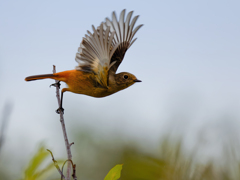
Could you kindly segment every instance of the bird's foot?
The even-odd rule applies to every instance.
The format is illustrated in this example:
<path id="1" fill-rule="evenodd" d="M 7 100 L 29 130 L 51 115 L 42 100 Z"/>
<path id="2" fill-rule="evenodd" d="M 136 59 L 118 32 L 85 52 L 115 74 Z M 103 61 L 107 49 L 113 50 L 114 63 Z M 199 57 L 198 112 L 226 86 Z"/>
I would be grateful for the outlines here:
<path id="1" fill-rule="evenodd" d="M 58 82 L 50 85 L 50 88 L 52 86 L 56 87 L 60 89 L 60 84 L 61 86 L 60 81 L 58 81 Z"/>
<path id="2" fill-rule="evenodd" d="M 62 112 L 64 115 L 64 109 L 61 107 L 59 107 L 56 111 L 57 114 L 60 114 Z"/>

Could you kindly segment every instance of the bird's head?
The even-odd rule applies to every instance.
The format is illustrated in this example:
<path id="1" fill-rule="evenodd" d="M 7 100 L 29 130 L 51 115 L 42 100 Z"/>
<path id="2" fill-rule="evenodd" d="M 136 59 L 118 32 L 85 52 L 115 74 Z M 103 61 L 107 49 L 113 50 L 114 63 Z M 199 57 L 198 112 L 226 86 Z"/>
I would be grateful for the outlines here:
<path id="1" fill-rule="evenodd" d="M 122 73 L 115 74 L 115 80 L 117 87 L 118 85 L 119 90 L 125 89 L 126 88 L 132 85 L 137 82 L 141 82 L 141 80 L 139 80 L 135 77 L 136 76 L 132 74 L 127 72 L 120 72 Z"/>

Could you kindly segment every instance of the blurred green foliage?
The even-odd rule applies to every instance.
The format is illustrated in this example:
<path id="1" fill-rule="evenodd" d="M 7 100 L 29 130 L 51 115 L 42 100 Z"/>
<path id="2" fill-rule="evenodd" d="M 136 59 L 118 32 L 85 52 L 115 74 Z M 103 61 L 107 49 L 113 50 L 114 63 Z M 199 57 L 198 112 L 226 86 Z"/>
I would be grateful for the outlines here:
<path id="1" fill-rule="evenodd" d="M 218 164 L 210 160 L 205 163 L 199 161 L 195 152 L 190 153 L 184 149 L 184 143 L 180 140 L 176 140 L 165 137 L 161 142 L 157 151 L 148 146 L 144 151 L 136 142 L 123 140 L 118 137 L 102 137 L 93 133 L 93 131 L 79 131 L 74 134 L 74 140 L 75 144 L 72 147 L 73 161 L 77 166 L 77 179 L 92 180 L 106 179 L 114 173 L 119 173 L 115 178 L 119 178 L 121 172 L 121 175 L 120 180 L 198 180 L 235 180 L 240 179 L 240 163 L 237 158 L 228 158 L 234 154 L 232 151 L 226 151 L 221 160 L 227 163 Z M 59 179 L 60 176 L 53 164 L 52 159 L 50 154 L 42 144 L 39 149 L 31 159 L 26 168 L 22 179 L 27 180 L 48 180 Z M 12 172 L 9 167 L 9 172 L 4 174 L 5 176 L 1 176 L 2 174 L 0 170 L 0 176 L 7 180 L 12 180 L 6 176 Z M 118 168 L 108 171 L 117 164 L 124 164 L 122 171 L 121 170 L 121 166 L 115 166 Z M 62 161 L 58 160 L 59 166 Z"/>
<path id="2" fill-rule="evenodd" d="M 22 180 L 44 180 L 48 177 L 49 177 L 52 172 L 53 174 L 53 170 L 55 167 L 53 163 L 54 162 L 51 162 L 47 165 L 44 164 L 45 161 L 51 159 L 50 153 L 47 151 L 44 145 L 40 145 L 39 149 L 31 159 L 28 165 L 25 170 L 24 176 Z M 63 163 L 63 161 L 58 161 L 58 163 Z M 41 166 L 44 166 L 42 169 Z"/>
<path id="3" fill-rule="evenodd" d="M 169 136 L 164 137 L 159 146 L 157 153 L 149 153 L 154 151 L 150 146 L 148 153 L 142 149 L 136 142 L 124 141 L 118 138 L 102 138 L 92 133 L 79 133 L 75 135 L 77 138 L 77 143 L 75 140 L 75 147 L 74 149 L 82 153 L 73 152 L 74 156 L 74 162 L 78 165 L 77 172 L 77 177 L 80 179 L 85 179 L 98 180 L 103 178 L 110 168 L 117 164 L 124 164 L 120 180 L 196 180 L 236 180 L 240 179 L 240 163 L 235 157 L 228 161 L 227 154 L 232 152 L 226 152 L 220 161 L 226 161 L 226 163 L 218 164 L 210 160 L 204 163 L 200 161 L 201 157 L 197 159 L 197 151 L 191 152 L 191 153 L 184 149 L 183 143 L 181 139 L 178 140 L 167 137 Z"/>

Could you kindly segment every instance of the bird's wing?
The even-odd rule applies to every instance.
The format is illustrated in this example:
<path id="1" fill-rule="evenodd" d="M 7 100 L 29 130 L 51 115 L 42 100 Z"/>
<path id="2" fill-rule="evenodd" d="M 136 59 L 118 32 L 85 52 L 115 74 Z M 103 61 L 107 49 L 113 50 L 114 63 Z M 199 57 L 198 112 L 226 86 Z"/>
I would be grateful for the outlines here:
<path id="1" fill-rule="evenodd" d="M 103 25 L 105 31 L 106 30 L 107 30 L 109 26 L 111 32 L 116 32 L 113 39 L 111 52 L 110 55 L 112 66 L 109 71 L 114 74 L 116 73 L 118 67 L 121 63 L 128 48 L 135 42 L 137 38 L 133 39 L 134 36 L 139 29 L 143 26 L 142 24 L 134 28 L 134 26 L 139 16 L 135 16 L 131 21 L 131 19 L 133 12 L 134 11 L 129 12 L 125 20 L 125 9 L 121 12 L 120 17 L 118 22 L 116 15 L 115 11 L 112 14 L 112 21 L 107 18 Z"/>
<path id="2" fill-rule="evenodd" d="M 89 35 L 86 34 L 81 43 L 77 53 L 75 60 L 80 64 L 75 69 L 80 70 L 86 72 L 90 72 L 95 74 L 96 81 L 103 87 L 107 88 L 108 86 L 108 71 L 112 65 L 111 62 L 110 52 L 111 52 L 113 38 L 115 33 L 114 31 L 110 31 L 110 27 L 108 27 L 104 29 L 103 26 L 103 22 L 99 27 L 97 31 L 94 26 L 92 26 L 93 30 L 93 34 L 87 30 L 88 34 Z"/>
<path id="3" fill-rule="evenodd" d="M 80 64 L 75 69 L 87 72 L 91 72 L 95 74 L 96 80 L 102 87 L 108 87 L 108 77 L 110 72 L 114 74 L 122 61 L 127 50 L 133 43 L 136 39 L 132 40 L 135 34 L 142 25 L 137 26 L 133 31 L 133 28 L 139 16 L 135 16 L 131 21 L 133 11 L 129 12 L 124 22 L 125 10 L 123 10 L 120 15 L 119 21 L 117 20 L 115 12 L 112 13 L 112 21 L 107 18 L 105 22 L 101 23 L 101 25 L 96 29 L 92 26 L 93 30 L 93 34 L 87 30 L 88 33 L 83 39 L 78 50 L 75 60 Z"/>

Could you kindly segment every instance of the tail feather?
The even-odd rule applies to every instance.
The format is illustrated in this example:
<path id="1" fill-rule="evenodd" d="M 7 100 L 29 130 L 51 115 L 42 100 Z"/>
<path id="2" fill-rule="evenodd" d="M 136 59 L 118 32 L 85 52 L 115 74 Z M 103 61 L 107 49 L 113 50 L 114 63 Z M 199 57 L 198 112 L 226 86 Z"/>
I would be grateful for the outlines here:
<path id="1" fill-rule="evenodd" d="M 35 80 L 44 79 L 48 78 L 55 79 L 56 75 L 52 74 L 45 74 L 41 75 L 37 75 L 29 76 L 25 78 L 25 81 L 31 81 Z"/>

